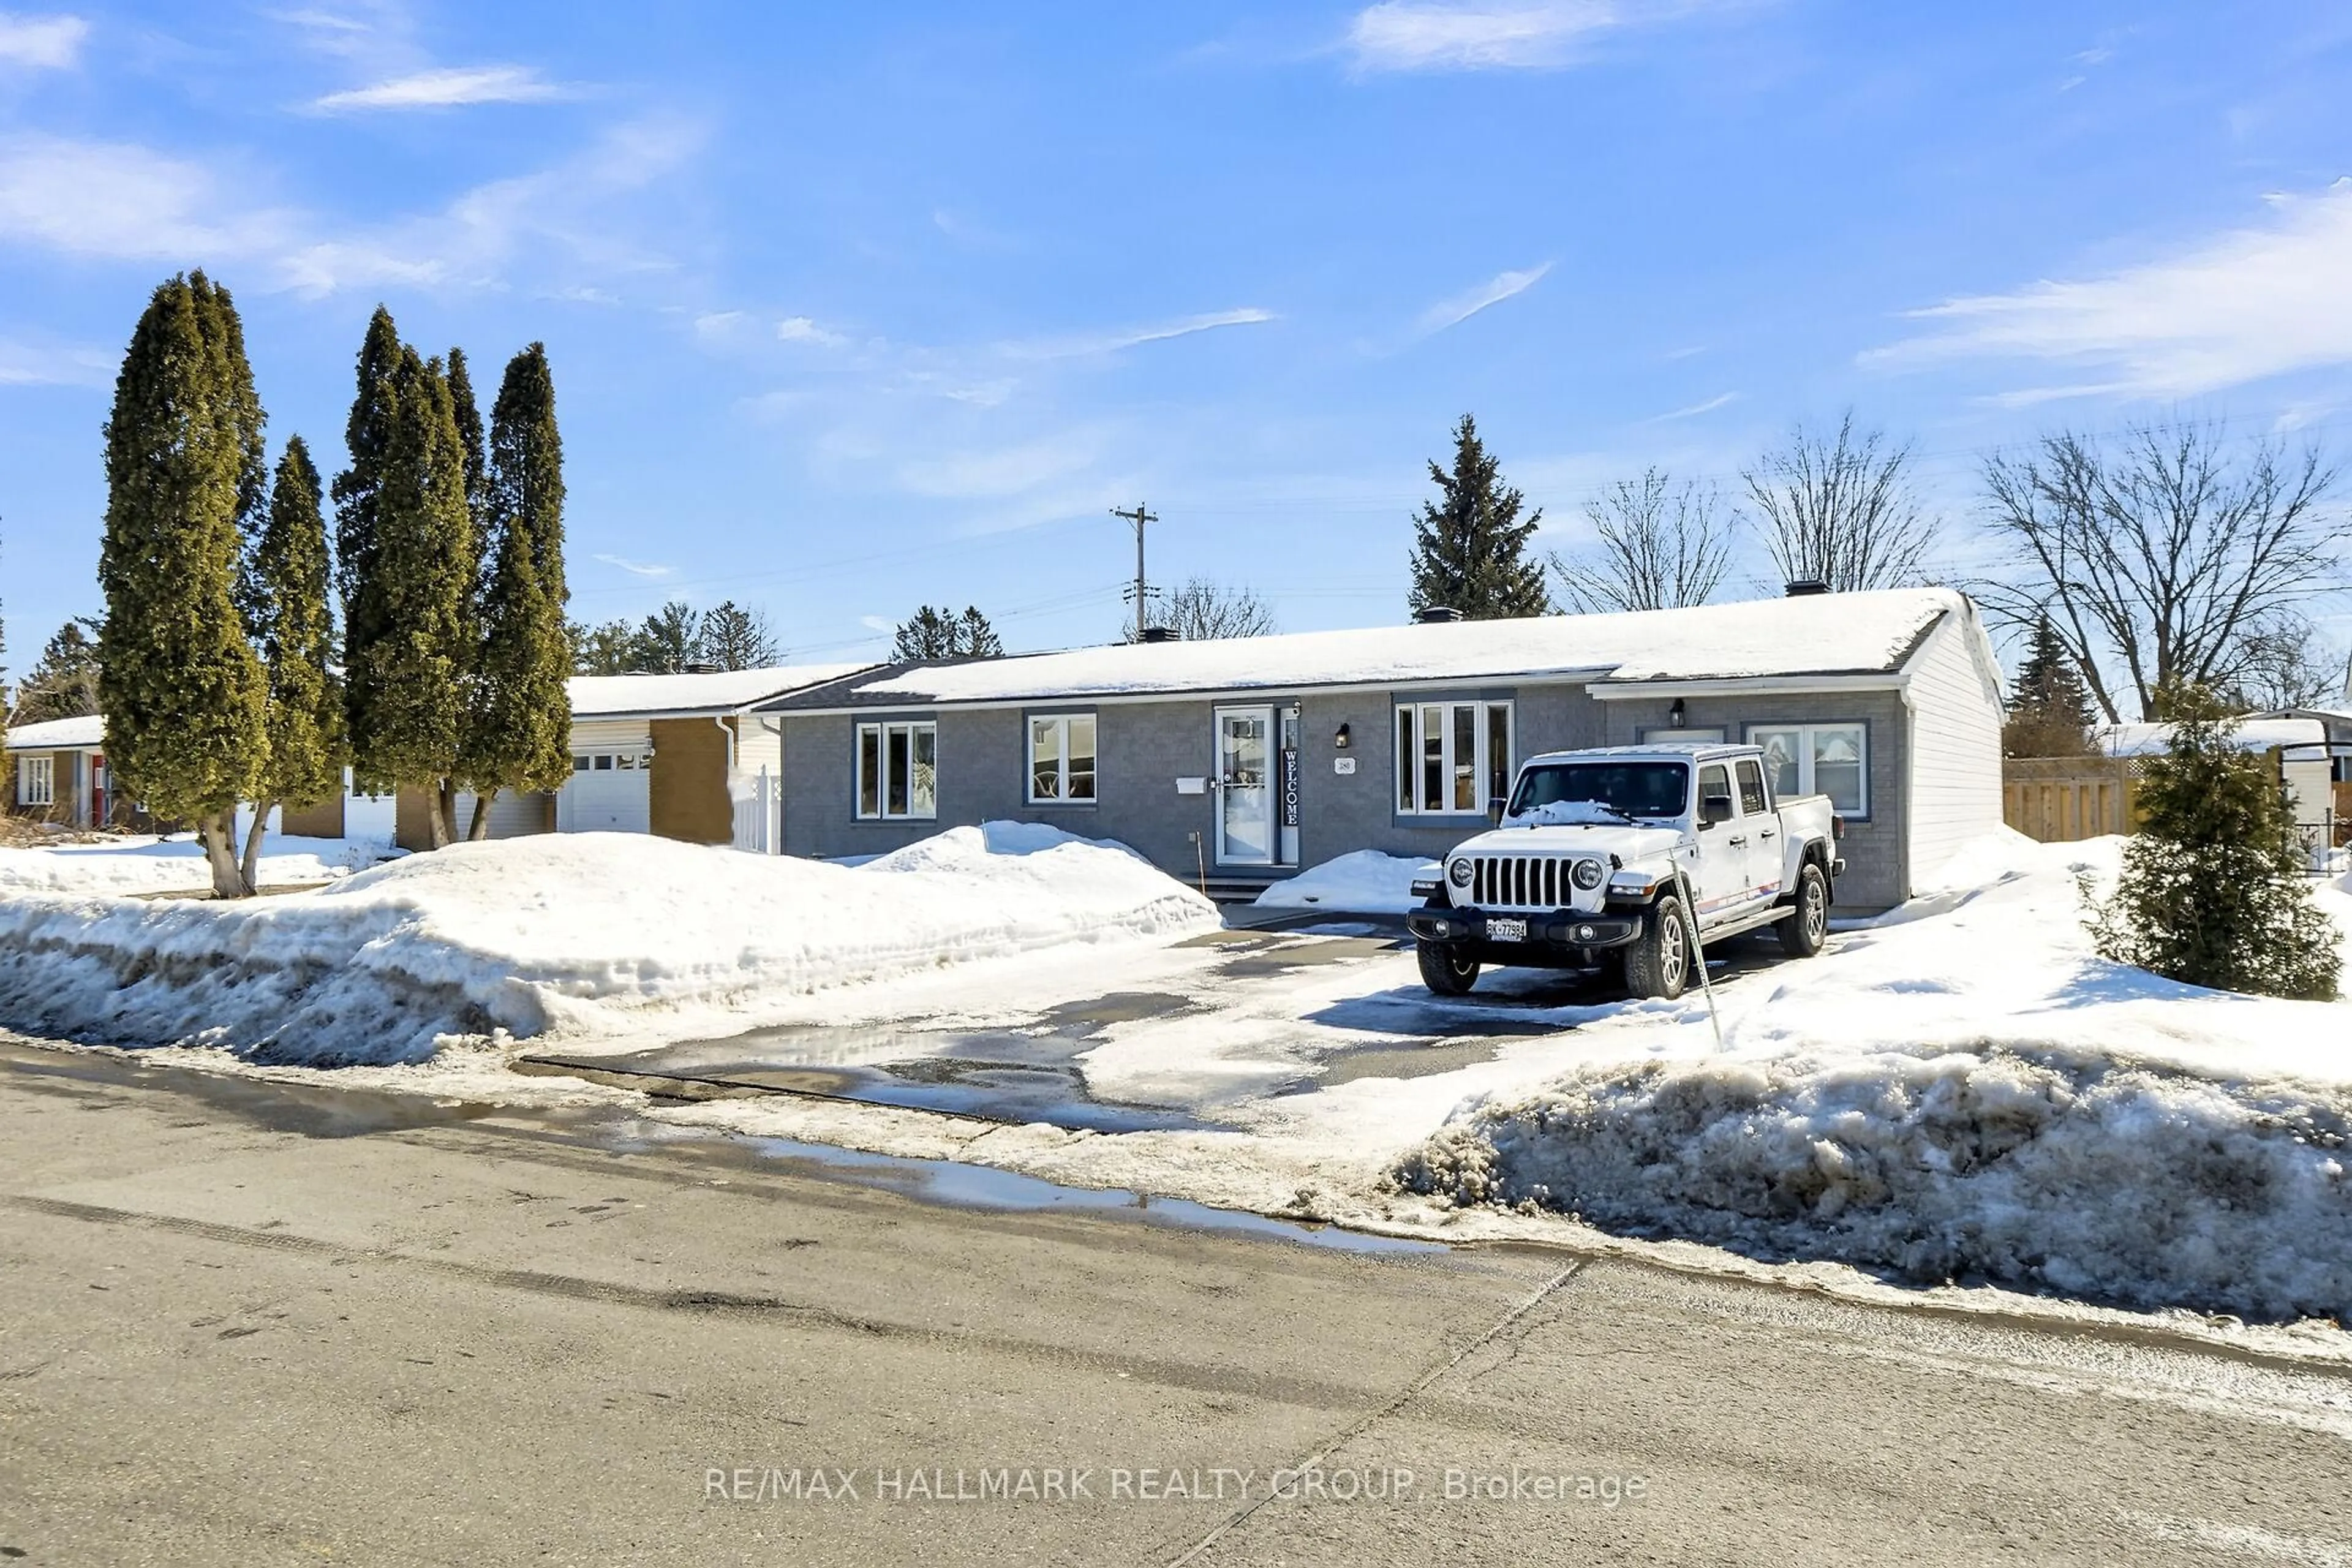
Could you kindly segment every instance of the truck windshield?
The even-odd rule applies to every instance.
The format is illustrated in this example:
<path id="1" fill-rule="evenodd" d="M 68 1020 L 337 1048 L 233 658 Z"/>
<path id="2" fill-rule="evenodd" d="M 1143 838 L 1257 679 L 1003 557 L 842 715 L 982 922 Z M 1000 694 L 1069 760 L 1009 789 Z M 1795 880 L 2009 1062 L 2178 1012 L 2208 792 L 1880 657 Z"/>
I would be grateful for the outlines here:
<path id="1" fill-rule="evenodd" d="M 1521 775 L 1508 810 L 1515 816 L 1557 803 L 1593 802 L 1630 817 L 1679 816 L 1686 807 L 1690 773 L 1685 763 L 1659 762 L 1590 763 L 1532 763 Z"/>

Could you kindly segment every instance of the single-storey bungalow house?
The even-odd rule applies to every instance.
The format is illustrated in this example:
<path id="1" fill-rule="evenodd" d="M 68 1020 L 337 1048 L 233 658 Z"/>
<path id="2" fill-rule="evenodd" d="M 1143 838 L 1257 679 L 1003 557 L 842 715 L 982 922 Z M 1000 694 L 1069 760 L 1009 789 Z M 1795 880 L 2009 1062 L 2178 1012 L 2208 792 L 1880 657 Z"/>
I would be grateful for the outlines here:
<path id="1" fill-rule="evenodd" d="M 853 676 L 869 665 L 832 664 L 776 667 L 751 670 L 572 678 L 569 683 L 572 773 L 559 790 L 547 794 L 502 794 L 491 805 L 490 836 L 503 838 L 545 832 L 623 831 L 774 853 L 781 810 L 782 745 L 779 724 L 749 710 L 801 689 Z M 398 800 L 396 843 L 419 849 L 430 842 L 429 809 L 423 791 L 403 790 Z M 459 795 L 457 831 L 471 822 L 473 796 Z"/>
<path id="2" fill-rule="evenodd" d="M 12 814 L 75 827 L 102 826 L 127 815 L 130 804 L 110 799 L 104 750 L 103 719 L 96 714 L 15 726 L 7 731 L 6 750 L 11 770 L 6 802 Z"/>
<path id="3" fill-rule="evenodd" d="M 1151 642 L 992 659 L 881 667 L 761 703 L 752 717 L 782 725 L 784 853 L 837 858 L 885 851 L 950 826 L 1011 817 L 1127 843 L 1167 871 L 1236 896 L 1350 850 L 1434 857 L 1486 825 L 1489 801 L 1506 794 L 1519 761 L 1538 752 L 1671 739 L 1750 740 L 1766 749 L 1780 791 L 1827 794 L 1849 824 L 1840 900 L 1851 910 L 1884 910 L 1911 895 L 1967 839 L 2001 826 L 2002 677 L 1974 605 L 1958 592 L 1924 589 L 1789 597 L 1655 612 L 1404 626 L 1199 642 Z"/>

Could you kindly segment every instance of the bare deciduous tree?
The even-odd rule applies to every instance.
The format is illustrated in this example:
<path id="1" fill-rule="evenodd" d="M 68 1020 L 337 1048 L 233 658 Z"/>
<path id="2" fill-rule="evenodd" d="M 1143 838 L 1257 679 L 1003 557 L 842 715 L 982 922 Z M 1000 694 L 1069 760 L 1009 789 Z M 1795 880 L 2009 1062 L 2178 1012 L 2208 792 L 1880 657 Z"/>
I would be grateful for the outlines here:
<path id="1" fill-rule="evenodd" d="M 1838 593 L 1898 586 L 1920 581 L 1923 561 L 1934 538 L 1935 523 L 1923 510 L 1909 479 L 1910 445 L 1891 445 L 1881 431 L 1858 432 L 1849 409 L 1831 438 L 1799 426 L 1786 447 L 1769 455 L 1741 476 L 1757 510 L 1762 543 L 1784 582 L 1818 581 Z"/>
<path id="2" fill-rule="evenodd" d="M 1277 627 L 1271 606 L 1254 591 L 1245 587 L 1220 584 L 1198 575 L 1163 595 L 1155 590 L 1152 595 L 1159 603 L 1151 624 L 1172 628 L 1185 642 L 1271 635 Z M 1124 632 L 1127 640 L 1133 640 L 1134 633 L 1131 616 Z"/>
<path id="3" fill-rule="evenodd" d="M 2344 700 L 2348 678 L 2345 654 L 2323 644 L 2313 623 L 2299 616 L 2284 615 L 2241 636 L 2229 694 L 2235 704 L 2252 711 L 2336 706 Z"/>
<path id="4" fill-rule="evenodd" d="M 1729 567 L 1732 526 L 1717 490 L 1688 480 L 1676 488 L 1664 471 L 1653 466 L 1637 480 L 1620 479 L 1584 509 L 1596 540 L 1592 547 L 1572 557 L 1554 550 L 1546 559 L 1561 584 L 1563 604 L 1581 614 L 1686 607 L 1707 602 L 1720 585 Z"/>
<path id="5" fill-rule="evenodd" d="M 2313 447 L 2291 457 L 2280 444 L 2259 439 L 2231 452 L 2216 425 L 2136 428 L 2112 456 L 2086 437 L 2063 433 L 2043 437 L 2032 457 L 1989 460 L 1984 476 L 1993 530 L 2021 558 L 2016 574 L 1974 590 L 1991 616 L 2019 626 L 2046 617 L 2072 654 L 2106 719 L 2120 721 L 2125 699 L 2136 699 L 2141 717 L 2162 719 L 2160 690 L 2180 685 L 2230 688 L 2265 657 L 2264 645 L 2302 618 L 2296 605 L 2342 581 L 2335 557 L 2344 531 L 2320 510 L 2337 476 Z"/>

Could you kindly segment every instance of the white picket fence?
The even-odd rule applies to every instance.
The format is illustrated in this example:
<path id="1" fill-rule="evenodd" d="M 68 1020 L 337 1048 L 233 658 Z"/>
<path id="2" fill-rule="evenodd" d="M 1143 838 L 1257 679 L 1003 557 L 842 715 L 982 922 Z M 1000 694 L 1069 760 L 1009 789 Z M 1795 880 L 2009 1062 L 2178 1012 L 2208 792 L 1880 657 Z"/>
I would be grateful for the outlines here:
<path id="1" fill-rule="evenodd" d="M 768 855 L 781 853 L 781 793 L 779 782 L 763 763 L 747 793 L 736 795 L 733 801 L 732 848 L 751 853 Z"/>

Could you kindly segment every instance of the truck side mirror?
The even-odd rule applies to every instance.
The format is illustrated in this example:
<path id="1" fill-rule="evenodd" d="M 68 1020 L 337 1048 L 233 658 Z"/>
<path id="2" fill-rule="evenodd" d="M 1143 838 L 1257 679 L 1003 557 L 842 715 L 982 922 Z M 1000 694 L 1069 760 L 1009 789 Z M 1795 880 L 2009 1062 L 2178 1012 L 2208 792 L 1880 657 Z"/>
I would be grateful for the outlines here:
<path id="1" fill-rule="evenodd" d="M 1487 816 L 1490 826 L 1499 827 L 1506 813 L 1507 802 L 1504 797 L 1491 797 L 1487 804 Z"/>
<path id="2" fill-rule="evenodd" d="M 1699 825 L 1704 829 L 1732 819 L 1733 815 L 1733 801 L 1729 795 L 1708 795 L 1702 800 Z"/>

